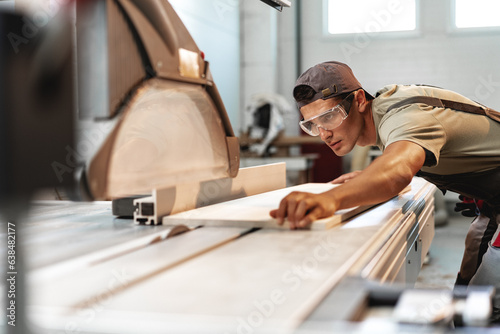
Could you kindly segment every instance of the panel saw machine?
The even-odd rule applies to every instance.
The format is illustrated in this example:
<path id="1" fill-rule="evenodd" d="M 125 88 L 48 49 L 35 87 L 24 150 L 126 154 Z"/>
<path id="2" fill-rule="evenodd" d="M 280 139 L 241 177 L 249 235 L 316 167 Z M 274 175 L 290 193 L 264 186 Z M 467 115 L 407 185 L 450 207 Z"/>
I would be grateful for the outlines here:
<path id="1" fill-rule="evenodd" d="M 63 178 L 78 176 L 78 191 L 68 193 L 77 201 L 32 201 L 19 246 L 24 250 L 27 325 L 35 333 L 334 333 L 383 331 L 389 333 L 426 329 L 422 325 L 445 323 L 437 329 L 443 333 L 449 330 L 446 324 L 458 313 L 453 307 L 460 299 L 447 290 L 429 297 L 430 303 L 443 300 L 439 309 L 422 307 L 411 312 L 412 300 L 397 307 L 406 290 L 414 284 L 434 234 L 434 185 L 416 177 L 407 192 L 377 206 L 353 208 L 338 213 L 332 218 L 315 222 L 310 229 L 292 231 L 278 226 L 267 214 L 286 193 L 294 190 L 325 191 L 334 185 L 306 184 L 287 189 L 284 163 L 239 169 L 239 147 L 207 62 L 170 4 L 159 0 L 89 0 L 76 2 L 76 42 L 78 90 L 78 131 L 80 142 L 92 136 L 93 147 L 83 150 L 71 149 L 78 161 L 71 168 L 72 173 L 60 173 Z M 465 305 L 469 297 L 491 299 L 491 291 L 464 292 L 460 298 Z M 389 312 L 383 317 L 373 315 L 377 305 L 390 306 L 399 312 Z M 482 323 L 469 312 L 462 312 L 469 324 Z"/>

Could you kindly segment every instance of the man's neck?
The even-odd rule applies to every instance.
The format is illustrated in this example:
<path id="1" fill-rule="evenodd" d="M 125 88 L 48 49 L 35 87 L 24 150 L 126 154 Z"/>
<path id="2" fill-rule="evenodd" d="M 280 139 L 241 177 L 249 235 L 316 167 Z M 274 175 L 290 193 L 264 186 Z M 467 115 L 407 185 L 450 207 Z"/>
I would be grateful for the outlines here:
<path id="1" fill-rule="evenodd" d="M 367 112 L 363 113 L 364 121 L 364 127 L 362 136 L 357 144 L 361 146 L 371 146 L 376 145 L 376 130 L 372 110 L 372 101 L 368 101 Z"/>

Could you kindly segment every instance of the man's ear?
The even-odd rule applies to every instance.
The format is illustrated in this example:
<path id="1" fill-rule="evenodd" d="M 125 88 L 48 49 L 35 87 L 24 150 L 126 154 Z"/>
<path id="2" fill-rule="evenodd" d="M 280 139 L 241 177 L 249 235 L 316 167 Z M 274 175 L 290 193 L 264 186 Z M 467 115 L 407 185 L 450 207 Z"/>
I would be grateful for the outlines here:
<path id="1" fill-rule="evenodd" d="M 358 105 L 358 111 L 361 113 L 365 112 L 367 108 L 368 102 L 365 93 L 363 89 L 360 89 L 355 92 L 355 99 Z"/>

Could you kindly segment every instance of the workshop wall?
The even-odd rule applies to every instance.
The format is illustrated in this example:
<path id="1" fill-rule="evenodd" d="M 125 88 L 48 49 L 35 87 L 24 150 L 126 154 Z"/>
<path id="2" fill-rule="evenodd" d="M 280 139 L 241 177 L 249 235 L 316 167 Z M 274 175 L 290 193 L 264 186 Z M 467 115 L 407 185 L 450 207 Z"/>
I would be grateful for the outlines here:
<path id="1" fill-rule="evenodd" d="M 302 60 L 301 65 L 302 71 L 319 62 L 330 60 L 338 60 L 350 65 L 358 78 L 368 91 L 374 93 L 385 84 L 398 83 L 404 84 L 415 83 L 422 83 L 434 85 L 453 90 L 495 109 L 500 110 L 500 35 L 500 31 L 476 32 L 459 32 L 451 30 L 451 11 L 452 1 L 440 1 L 424 0 L 416 1 L 420 11 L 420 30 L 415 34 L 397 38 L 387 37 L 382 34 L 362 35 L 357 34 L 348 38 L 336 38 L 325 35 L 323 28 L 324 11 L 323 0 L 302 1 L 303 8 L 301 12 L 302 25 Z M 346 52 L 346 43 L 351 46 L 350 50 L 355 52 Z M 290 68 L 290 64 L 282 62 L 283 66 Z M 280 71 L 287 70 L 283 67 Z"/>
<path id="2" fill-rule="evenodd" d="M 328 37 L 325 30 L 325 0 L 292 0 L 292 6 L 280 12 L 263 5 L 261 1 L 250 1 L 240 1 L 241 21 L 241 101 L 240 108 L 242 112 L 253 94 L 263 91 L 278 93 L 294 104 L 291 93 L 296 79 L 306 68 L 323 61 L 336 60 L 349 64 L 364 87 L 373 94 L 386 84 L 397 83 L 403 84 L 420 83 L 434 85 L 453 90 L 500 111 L 500 32 L 454 32 L 451 27 L 452 0 L 439 1 L 417 0 L 419 16 L 418 31 L 399 36 L 379 34 L 363 35 L 358 34 L 347 37 Z M 299 134 L 299 111 L 286 118 L 286 134 L 291 136 Z M 349 167 L 351 156 L 347 155 L 342 161 L 346 172 Z"/>
<path id="3" fill-rule="evenodd" d="M 205 58 L 210 64 L 211 71 L 229 116 L 233 128 L 236 133 L 240 119 L 240 47 L 239 8 L 240 4 L 238 0 L 217 0 L 213 1 L 199 0 L 169 0 L 199 47 L 205 54 Z"/>
<path id="4" fill-rule="evenodd" d="M 281 13 L 259 1 L 253 1 L 240 1 L 241 21 L 241 98 L 240 109 L 243 113 L 245 109 L 249 105 L 253 95 L 263 93 L 283 95 L 292 105 L 295 105 L 291 93 L 297 74 L 295 69 L 297 60 L 295 51 L 296 42 L 295 21 L 296 7 L 284 8 Z M 299 131 L 298 123 L 300 114 L 294 108 L 293 113 L 284 115 L 285 133 L 290 136 L 298 135 Z"/>
<path id="5" fill-rule="evenodd" d="M 453 31 L 451 25 L 452 1 L 418 0 L 417 4 L 419 13 L 419 26 L 417 32 L 397 37 L 381 34 L 362 35 L 358 34 L 347 37 L 329 37 L 324 30 L 325 9 L 323 0 L 292 0 L 292 7 L 279 12 L 264 5 L 258 0 L 241 2 L 242 51 L 241 62 L 242 84 L 241 88 L 242 110 L 253 93 L 264 90 L 281 94 L 293 103 L 291 93 L 295 80 L 301 72 L 317 63 L 328 60 L 338 60 L 350 65 L 358 78 L 370 93 L 374 93 L 385 85 L 393 83 L 424 83 L 453 90 L 500 111 L 500 31 L 475 32 Z M 299 132 L 297 124 L 298 113 L 287 120 L 287 134 L 295 136 Z"/>
<path id="6" fill-rule="evenodd" d="M 261 93 L 268 93 L 275 92 L 277 83 L 276 78 L 277 62 L 277 51 L 276 10 L 266 5 L 259 1 L 243 1 L 241 4 L 241 20 L 240 24 L 241 32 L 241 88 L 243 93 L 240 103 L 240 109 L 242 113 L 251 103 L 251 99 L 253 95 Z M 239 125 L 241 130 L 244 125 L 243 122 Z"/>

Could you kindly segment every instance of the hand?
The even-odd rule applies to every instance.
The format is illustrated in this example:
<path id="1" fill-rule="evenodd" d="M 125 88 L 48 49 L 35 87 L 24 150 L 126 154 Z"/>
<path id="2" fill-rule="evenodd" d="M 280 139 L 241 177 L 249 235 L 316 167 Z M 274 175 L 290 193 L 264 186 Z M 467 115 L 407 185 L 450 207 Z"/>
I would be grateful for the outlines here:
<path id="1" fill-rule="evenodd" d="M 271 217 L 276 218 L 279 225 L 283 225 L 285 217 L 286 217 L 290 225 L 290 229 L 305 228 L 317 219 L 328 217 L 333 215 L 337 209 L 334 199 L 324 193 L 320 194 L 315 194 L 303 192 L 292 192 L 281 200 L 279 208 L 271 211 L 270 213 Z"/>
<path id="2" fill-rule="evenodd" d="M 476 201 L 475 199 L 471 198 L 461 195 L 459 195 L 459 199 L 461 202 L 456 203 L 455 206 L 454 211 L 456 212 L 460 212 L 463 216 L 468 217 L 474 217 L 480 215 L 480 210 L 482 207 L 483 201 L 481 200 Z"/>
<path id="3" fill-rule="evenodd" d="M 330 183 L 335 184 L 340 184 L 348 181 L 354 178 L 360 174 L 361 174 L 362 171 L 355 171 L 345 174 L 344 174 L 337 178 L 331 181 L 330 182 Z"/>

